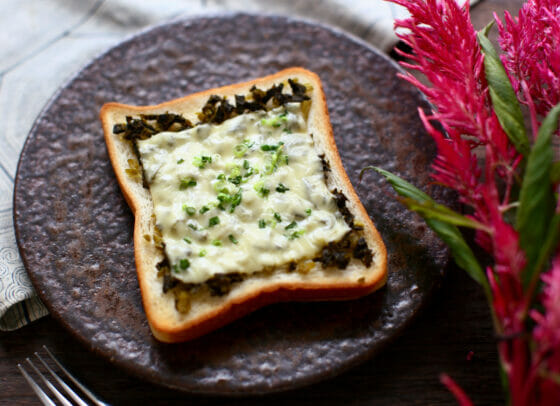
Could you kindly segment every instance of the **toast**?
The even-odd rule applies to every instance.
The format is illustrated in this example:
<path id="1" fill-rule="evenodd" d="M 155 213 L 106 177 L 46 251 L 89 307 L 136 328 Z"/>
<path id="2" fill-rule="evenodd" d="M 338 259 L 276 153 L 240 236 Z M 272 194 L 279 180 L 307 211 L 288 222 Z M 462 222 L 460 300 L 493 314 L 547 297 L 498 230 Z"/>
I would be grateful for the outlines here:
<path id="1" fill-rule="evenodd" d="M 335 143 L 320 79 L 313 73 L 301 68 L 290 68 L 272 75 L 246 82 L 209 90 L 153 106 L 132 106 L 116 103 L 105 103 L 100 113 L 109 156 L 122 192 L 134 215 L 134 245 L 136 269 L 144 307 L 153 335 L 162 342 L 181 342 L 199 337 L 267 304 L 284 301 L 346 300 L 361 297 L 381 287 L 386 282 L 386 250 L 382 240 L 356 194 L 343 168 Z"/>

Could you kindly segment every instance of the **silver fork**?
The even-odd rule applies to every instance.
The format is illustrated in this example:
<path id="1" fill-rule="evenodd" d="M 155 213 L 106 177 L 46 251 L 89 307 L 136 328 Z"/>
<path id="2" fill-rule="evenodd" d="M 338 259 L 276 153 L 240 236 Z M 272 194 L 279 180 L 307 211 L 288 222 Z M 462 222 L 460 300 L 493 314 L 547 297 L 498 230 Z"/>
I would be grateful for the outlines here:
<path id="1" fill-rule="evenodd" d="M 44 350 L 57 366 L 80 391 L 96 406 L 110 406 L 103 402 L 98 398 L 75 378 L 53 355 L 46 346 L 42 346 Z M 84 406 L 89 405 L 57 375 L 36 351 L 34 354 L 40 362 L 63 390 L 77 405 Z M 21 364 L 17 364 L 18 368 L 32 389 L 44 405 L 53 406 L 57 406 L 50 397 L 49 397 L 24 368 Z M 66 406 L 73 406 L 69 399 L 62 394 L 41 372 L 29 358 L 26 358 L 26 361 L 29 365 L 41 379 L 41 380 L 49 389 L 59 402 Z"/>

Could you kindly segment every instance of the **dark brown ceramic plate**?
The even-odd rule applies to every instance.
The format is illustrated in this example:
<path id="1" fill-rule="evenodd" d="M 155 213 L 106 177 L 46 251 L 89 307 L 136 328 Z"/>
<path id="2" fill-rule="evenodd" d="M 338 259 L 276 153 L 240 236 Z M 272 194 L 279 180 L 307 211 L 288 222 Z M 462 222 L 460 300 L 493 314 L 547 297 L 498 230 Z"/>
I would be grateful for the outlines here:
<path id="1" fill-rule="evenodd" d="M 265 393 L 293 388 L 331 377 L 375 354 L 408 324 L 437 284 L 447 259 L 446 251 L 421 222 L 396 203 L 386 183 L 378 176 L 368 172 L 360 184 L 357 177 L 364 166 L 377 165 L 398 173 L 424 188 L 429 182 L 428 171 L 435 150 L 417 118 L 416 107 L 424 102 L 416 91 L 395 76 L 399 68 L 384 55 L 344 33 L 312 23 L 272 16 L 230 15 L 189 20 L 157 27 L 118 45 L 88 65 L 54 96 L 34 125 L 22 153 L 16 179 L 14 213 L 17 238 L 24 263 L 38 293 L 53 315 L 88 347 L 130 373 L 156 383 L 186 391 L 216 394 Z M 154 340 L 145 319 L 135 273 L 132 238 L 133 218 L 121 194 L 108 159 L 98 115 L 102 103 L 113 101 L 140 105 L 157 103 L 194 92 L 261 76 L 292 66 L 302 66 L 318 73 L 323 81 L 336 139 L 346 170 L 386 243 L 390 258 L 388 283 L 381 291 L 359 300 L 333 303 L 289 303 L 270 306 L 196 341 L 177 345 L 165 345 Z"/>

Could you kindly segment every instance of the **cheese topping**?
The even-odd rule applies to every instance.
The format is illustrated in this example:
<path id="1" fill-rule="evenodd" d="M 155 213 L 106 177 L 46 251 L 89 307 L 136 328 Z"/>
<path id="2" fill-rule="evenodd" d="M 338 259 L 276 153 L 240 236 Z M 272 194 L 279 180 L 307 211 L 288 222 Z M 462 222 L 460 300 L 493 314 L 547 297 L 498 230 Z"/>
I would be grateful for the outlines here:
<path id="1" fill-rule="evenodd" d="M 146 179 L 152 196 L 157 226 L 161 231 L 167 257 L 174 277 L 186 283 L 201 283 L 219 274 L 236 273 L 249 274 L 269 268 L 316 257 L 329 242 L 340 240 L 350 229 L 337 209 L 333 196 L 328 190 L 324 179 L 322 163 L 314 149 L 313 137 L 309 134 L 300 103 L 290 103 L 267 112 L 261 111 L 239 115 L 218 125 L 203 124 L 180 132 L 161 132 L 137 143 Z"/>

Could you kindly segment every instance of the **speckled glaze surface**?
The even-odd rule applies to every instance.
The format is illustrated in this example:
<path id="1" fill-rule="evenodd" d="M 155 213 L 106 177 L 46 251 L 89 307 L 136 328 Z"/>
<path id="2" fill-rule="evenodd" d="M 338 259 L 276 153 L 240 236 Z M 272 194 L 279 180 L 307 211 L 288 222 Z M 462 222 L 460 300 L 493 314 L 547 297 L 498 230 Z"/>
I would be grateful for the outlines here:
<path id="1" fill-rule="evenodd" d="M 429 166 L 435 150 L 417 118 L 416 106 L 423 103 L 419 93 L 396 77 L 397 67 L 383 55 L 343 33 L 311 23 L 272 16 L 228 15 L 176 22 L 147 31 L 115 47 L 92 62 L 56 94 L 35 123 L 22 153 L 16 179 L 14 213 L 17 238 L 22 257 L 36 289 L 54 316 L 90 348 L 132 374 L 163 385 L 191 392 L 218 394 L 251 394 L 287 390 L 333 376 L 372 356 L 401 331 L 421 307 L 439 281 L 448 254 L 424 224 L 397 203 L 385 181 L 370 171 L 359 184 L 359 171 L 367 165 L 377 165 L 397 173 L 423 188 L 429 183 Z M 318 73 L 323 82 L 337 144 L 346 169 L 362 201 L 383 236 L 390 257 L 387 287 L 367 297 L 350 302 L 276 304 L 262 309 L 226 327 L 193 342 L 172 345 L 162 344 L 153 339 L 143 312 L 135 272 L 132 237 L 133 217 L 121 194 L 108 159 L 98 115 L 102 103 L 113 101 L 140 105 L 157 103 L 193 92 L 262 76 L 292 66 L 302 66 Z"/>

